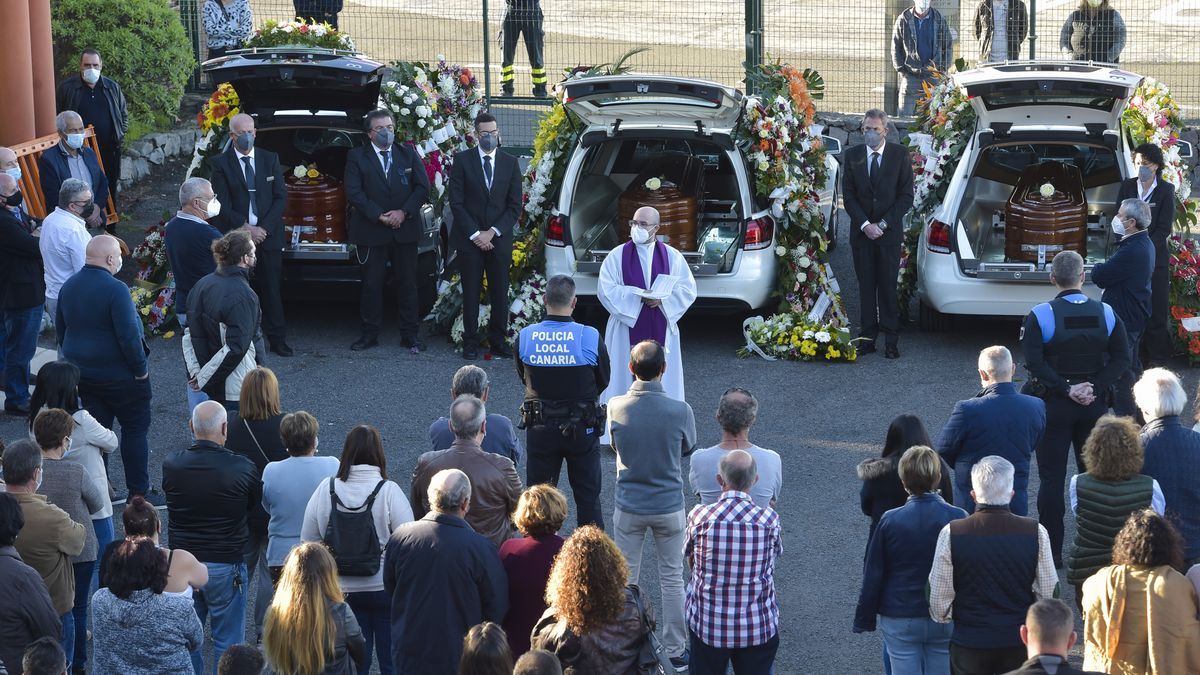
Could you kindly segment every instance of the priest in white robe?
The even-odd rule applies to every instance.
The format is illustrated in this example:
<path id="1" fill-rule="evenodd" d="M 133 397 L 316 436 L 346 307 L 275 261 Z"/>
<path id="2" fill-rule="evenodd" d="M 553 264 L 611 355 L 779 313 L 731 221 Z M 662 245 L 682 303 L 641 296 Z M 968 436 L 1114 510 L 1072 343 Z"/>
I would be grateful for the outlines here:
<path id="1" fill-rule="evenodd" d="M 626 393 L 632 383 L 629 361 L 631 347 L 644 339 L 655 339 L 666 348 L 667 366 L 662 381 L 666 395 L 684 402 L 684 382 L 677 322 L 696 299 L 696 284 L 686 260 L 679 251 L 655 238 L 660 222 L 659 212 L 651 207 L 640 207 L 630 222 L 631 240 L 613 250 L 605 259 L 601 268 L 597 293 L 609 316 L 605 332 L 605 344 L 609 354 L 612 372 L 608 387 L 601 396 L 601 402 Z M 658 280 L 663 274 L 672 278 Z"/>

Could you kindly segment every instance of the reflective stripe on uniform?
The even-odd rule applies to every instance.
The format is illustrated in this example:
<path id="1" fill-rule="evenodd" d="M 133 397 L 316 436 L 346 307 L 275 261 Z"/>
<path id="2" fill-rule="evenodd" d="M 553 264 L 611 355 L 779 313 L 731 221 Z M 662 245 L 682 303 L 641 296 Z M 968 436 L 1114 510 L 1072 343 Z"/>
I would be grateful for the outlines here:
<path id="1" fill-rule="evenodd" d="M 545 68 L 531 68 L 531 79 L 533 84 L 547 84 L 547 77 Z"/>
<path id="2" fill-rule="evenodd" d="M 515 76 L 514 71 L 514 66 L 510 64 L 502 66 L 500 78 L 501 82 L 513 81 Z"/>

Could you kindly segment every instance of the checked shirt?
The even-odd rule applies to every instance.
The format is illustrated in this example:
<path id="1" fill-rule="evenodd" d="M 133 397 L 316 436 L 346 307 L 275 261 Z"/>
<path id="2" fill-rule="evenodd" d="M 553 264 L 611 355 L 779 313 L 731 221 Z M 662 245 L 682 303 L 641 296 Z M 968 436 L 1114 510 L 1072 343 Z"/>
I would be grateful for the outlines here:
<path id="1" fill-rule="evenodd" d="M 776 557 L 782 553 L 781 530 L 777 513 L 772 509 L 756 506 L 747 492 L 725 491 L 716 503 L 694 507 L 688 518 L 684 553 L 692 562 L 692 575 L 687 588 L 685 607 L 689 627 L 705 644 L 717 648 L 744 648 L 764 644 L 777 633 L 779 613 L 773 578 Z"/>

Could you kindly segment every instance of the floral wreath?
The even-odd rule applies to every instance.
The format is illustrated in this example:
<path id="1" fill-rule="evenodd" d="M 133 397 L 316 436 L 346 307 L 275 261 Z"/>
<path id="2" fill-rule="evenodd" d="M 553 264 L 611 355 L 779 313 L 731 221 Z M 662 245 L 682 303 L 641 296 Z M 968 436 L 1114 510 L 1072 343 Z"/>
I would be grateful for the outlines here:
<path id="1" fill-rule="evenodd" d="M 245 46 L 249 48 L 267 48 L 289 46 L 294 46 L 351 51 L 356 49 L 353 40 L 347 35 L 340 32 L 327 22 L 308 21 L 299 18 L 282 22 L 272 19 L 265 21 L 262 27 L 256 30 L 246 42 Z"/>
<path id="2" fill-rule="evenodd" d="M 175 294 L 176 290 L 174 276 L 170 270 L 165 243 L 165 227 L 169 214 L 164 212 L 162 220 L 146 229 L 143 241 L 136 246 L 131 255 L 139 267 L 130 291 L 137 312 L 148 334 L 162 335 L 166 340 L 174 336 L 173 328 L 176 322 Z"/>

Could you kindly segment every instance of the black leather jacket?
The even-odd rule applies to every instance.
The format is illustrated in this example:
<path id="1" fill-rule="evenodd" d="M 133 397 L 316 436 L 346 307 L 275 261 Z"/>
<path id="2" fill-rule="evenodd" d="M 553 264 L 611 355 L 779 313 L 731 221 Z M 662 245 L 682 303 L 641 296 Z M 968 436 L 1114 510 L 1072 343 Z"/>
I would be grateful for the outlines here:
<path id="1" fill-rule="evenodd" d="M 203 387 L 203 391 L 213 400 L 226 401 L 226 380 L 242 360 L 251 344 L 255 347 L 256 361 L 260 363 L 262 355 L 266 353 L 261 333 L 261 311 L 258 298 L 249 284 L 249 271 L 241 266 L 222 267 L 201 279 L 189 292 L 187 314 L 189 331 L 197 359 L 201 365 L 207 363 L 224 345 L 230 349 L 215 372 Z M 226 329 L 223 341 L 220 328 L 223 323 Z"/>
<path id="2" fill-rule="evenodd" d="M 102 75 L 99 83 L 104 93 L 112 119 L 113 127 L 117 134 L 117 144 L 121 143 L 128 130 L 128 108 L 126 99 L 119 85 L 114 81 Z M 60 82 L 57 93 L 57 107 L 59 113 L 68 110 L 79 111 L 83 92 L 87 85 L 78 74 Z"/>
<path id="3" fill-rule="evenodd" d="M 247 516 L 261 502 L 261 486 L 256 468 L 251 461 L 211 441 L 199 440 L 187 450 L 171 454 L 162 464 L 163 486 L 169 513 L 169 540 L 172 548 L 182 548 L 192 553 L 202 563 L 241 563 L 248 536 Z"/>

